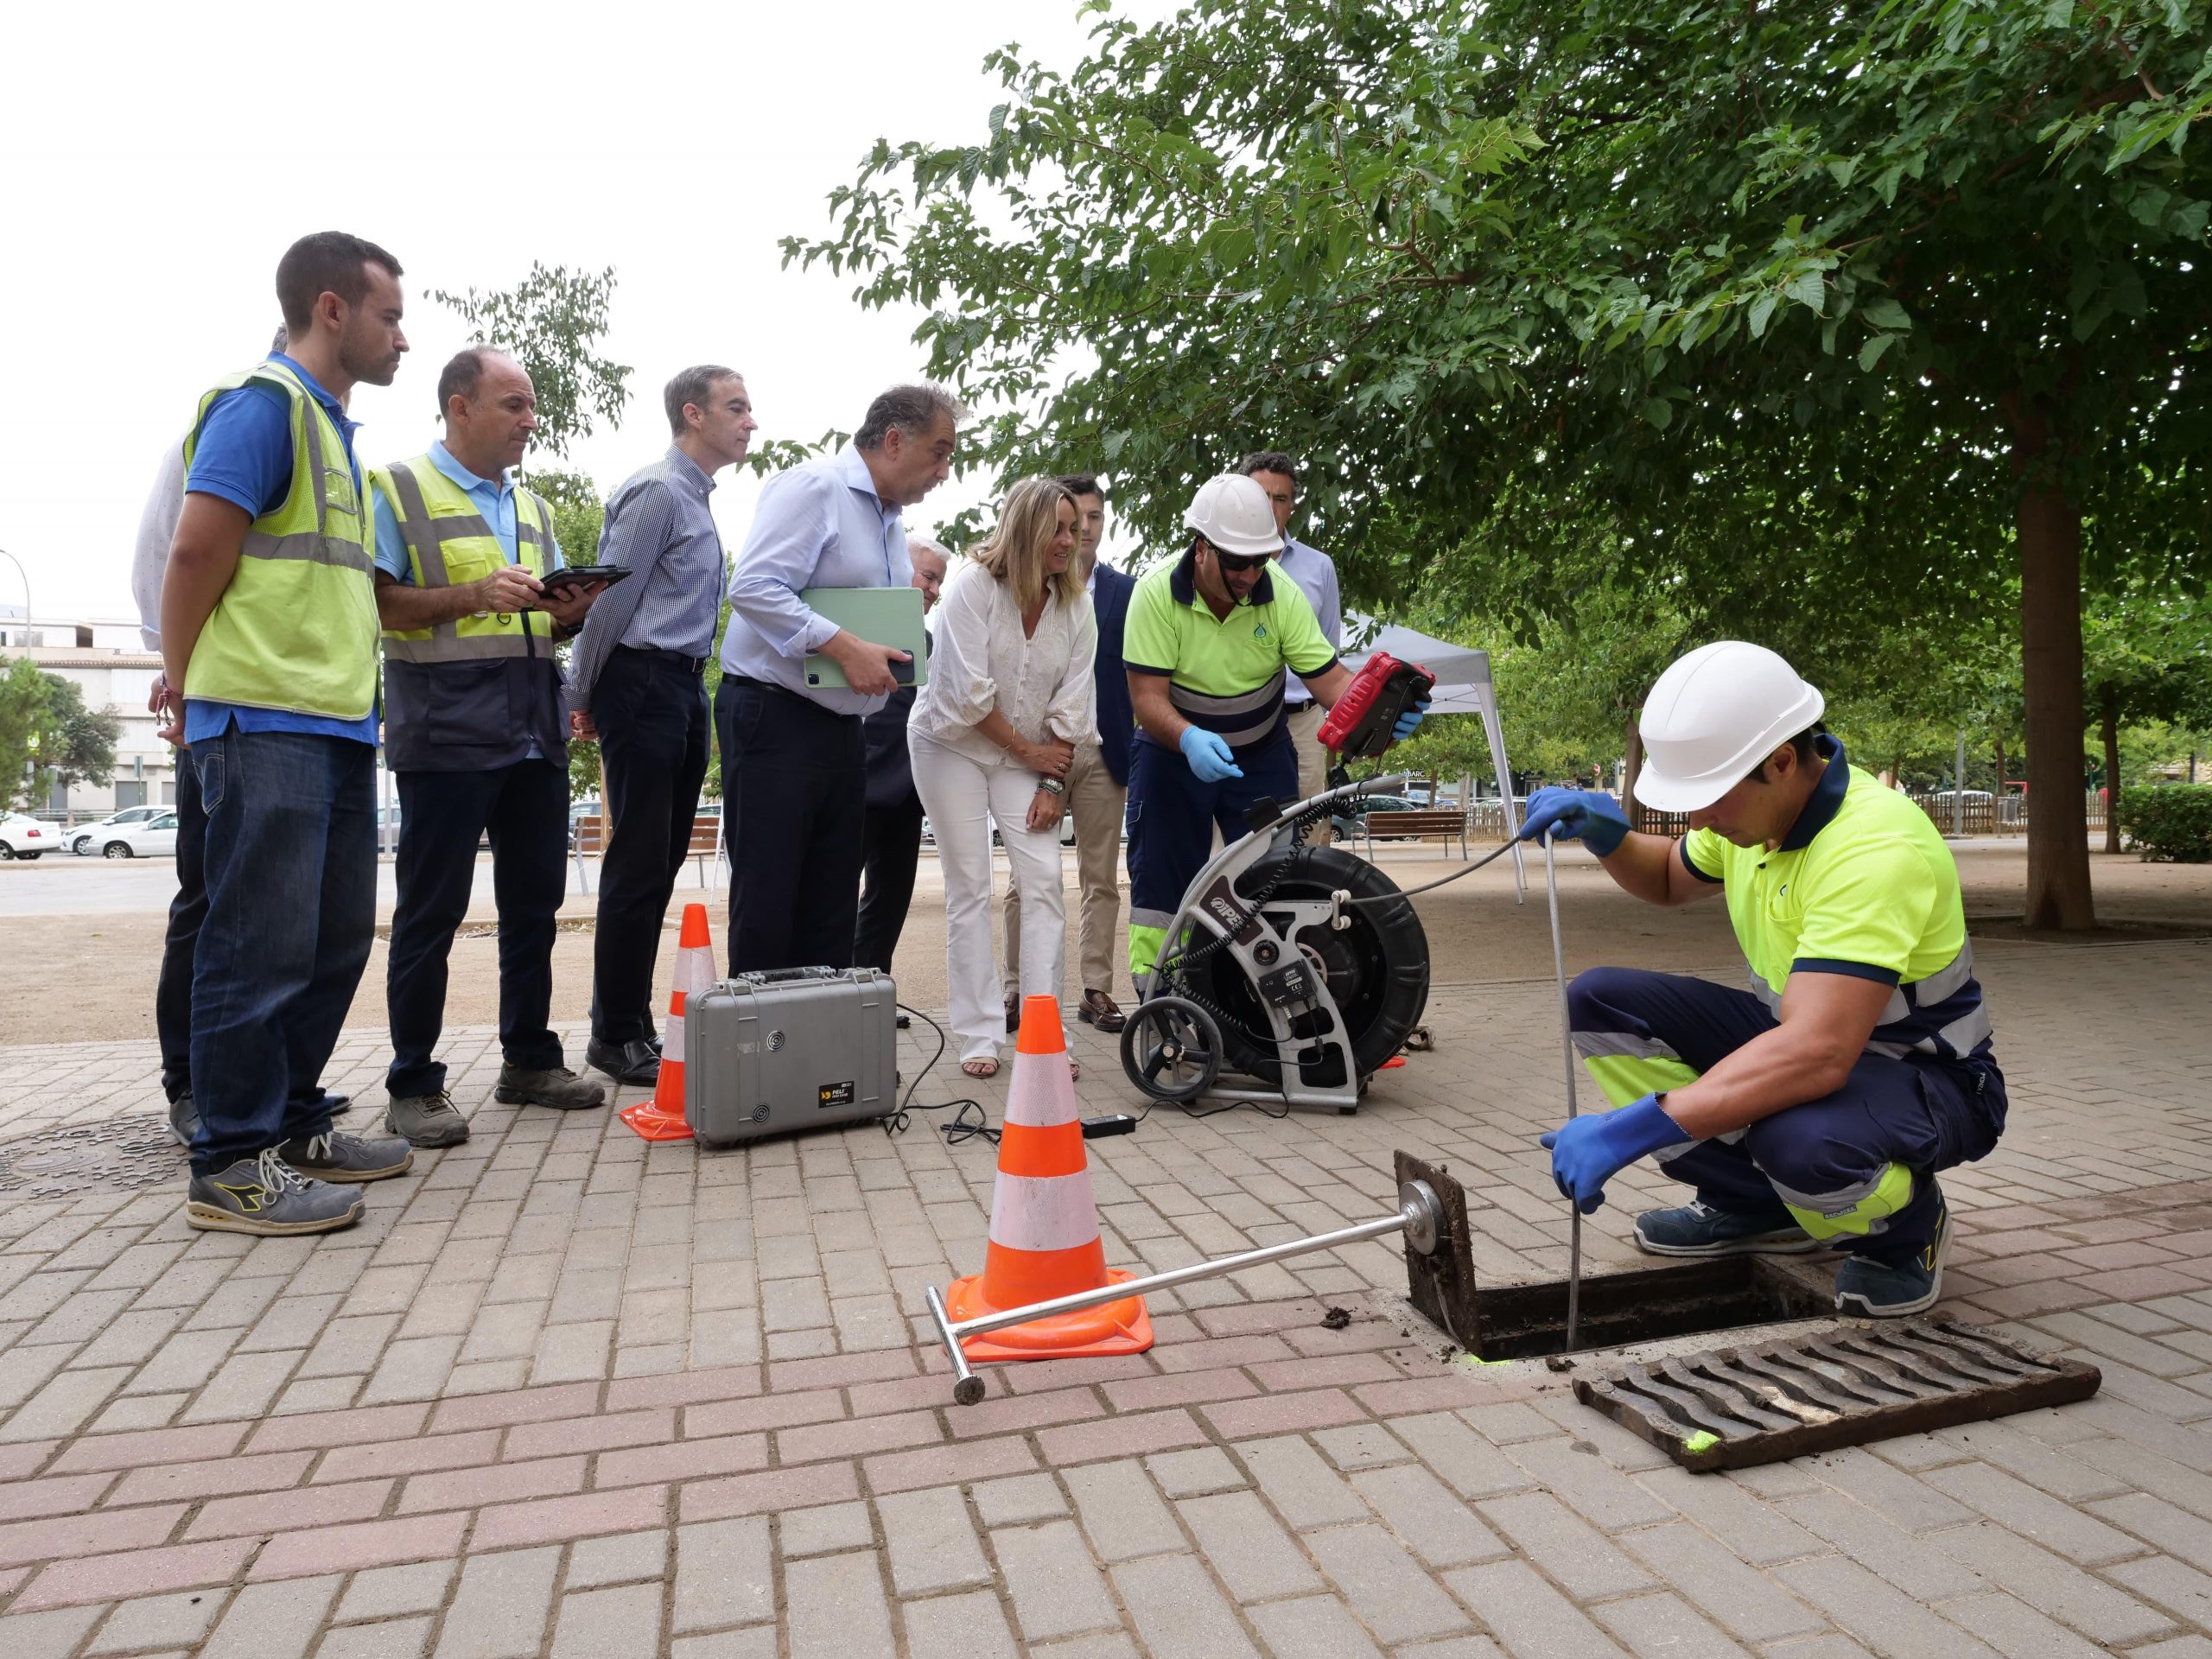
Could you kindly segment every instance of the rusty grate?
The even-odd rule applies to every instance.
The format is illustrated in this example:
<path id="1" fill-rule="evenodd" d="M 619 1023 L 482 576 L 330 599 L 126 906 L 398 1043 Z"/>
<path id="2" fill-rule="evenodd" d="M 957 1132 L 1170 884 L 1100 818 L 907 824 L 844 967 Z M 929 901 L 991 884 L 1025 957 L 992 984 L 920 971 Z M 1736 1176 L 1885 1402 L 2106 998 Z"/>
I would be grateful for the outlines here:
<path id="1" fill-rule="evenodd" d="M 2098 1369 L 2075 1361 L 2040 1355 L 1982 1330 L 1947 1320 L 1916 1320 L 1814 1334 L 1743 1347 L 1727 1347 L 1643 1365 L 1633 1364 L 1574 1383 L 1577 1396 L 1660 1448 L 1692 1471 L 1736 1468 L 2082 1400 L 2096 1393 L 2101 1380 Z"/>

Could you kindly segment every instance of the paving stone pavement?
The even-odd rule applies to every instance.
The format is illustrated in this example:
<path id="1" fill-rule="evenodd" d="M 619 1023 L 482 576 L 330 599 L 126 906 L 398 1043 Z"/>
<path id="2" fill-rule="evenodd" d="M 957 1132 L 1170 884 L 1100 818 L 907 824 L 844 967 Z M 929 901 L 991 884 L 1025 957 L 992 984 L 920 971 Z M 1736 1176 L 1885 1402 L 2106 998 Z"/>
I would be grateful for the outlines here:
<path id="1" fill-rule="evenodd" d="M 1395 1245 L 1375 1242 L 1155 1296 L 1152 1354 L 991 1370 L 986 1402 L 958 1409 L 918 1317 L 923 1287 L 980 1266 L 994 1164 L 985 1142 L 948 1146 L 923 1116 L 901 1136 L 869 1126 L 721 1155 L 638 1141 L 607 1112 L 565 1116 L 492 1103 L 493 1033 L 454 1033 L 454 1084 L 474 1138 L 366 1192 L 365 1224 L 321 1240 L 252 1240 L 184 1229 L 177 1188 L 12 1189 L 4 1159 L 29 1136 L 159 1109 L 149 1044 L 10 1049 L 0 1095 L 0 1654 L 479 1656 L 866 1655 L 1554 1656 L 2212 1656 L 2212 946 L 1991 944 L 1980 950 L 2013 1100 L 2004 1145 L 1945 1182 L 1961 1223 L 1946 1307 L 2102 1365 L 2104 1391 L 2087 1404 L 1723 1476 L 1693 1477 L 1582 1406 L 1539 1363 L 1473 1368 L 1407 1333 Z M 1515 1281 L 1563 1274 L 1567 1220 L 1532 1138 L 1563 1109 L 1554 990 L 1539 980 L 1439 988 L 1431 1003 L 1437 1050 L 1382 1077 L 1356 1117 L 1152 1115 L 1135 1135 L 1090 1145 L 1109 1260 L 1151 1268 L 1334 1227 L 1387 1208 L 1394 1147 L 1445 1160 L 1469 1182 L 1481 1274 Z M 1626 1219 L 1669 1185 L 1646 1169 L 1624 1175 L 1586 1234 L 1595 1260 L 1626 1264 Z M 1129 1106 L 1108 1042 L 1075 1027 L 1087 1109 Z M 381 1042 L 349 1033 L 327 1081 L 376 1110 Z"/>

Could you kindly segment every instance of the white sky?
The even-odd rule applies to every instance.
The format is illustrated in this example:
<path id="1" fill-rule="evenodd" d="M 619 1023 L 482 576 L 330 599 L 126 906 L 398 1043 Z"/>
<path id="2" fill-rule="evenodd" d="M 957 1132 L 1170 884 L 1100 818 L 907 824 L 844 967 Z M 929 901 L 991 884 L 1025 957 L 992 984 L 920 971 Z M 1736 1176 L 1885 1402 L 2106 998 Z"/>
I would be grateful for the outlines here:
<path id="1" fill-rule="evenodd" d="M 853 278 L 781 269 L 779 238 L 827 233 L 826 199 L 878 137 L 976 142 L 1002 89 L 981 60 L 1005 42 L 1071 69 L 1086 38 L 1071 0 L 805 3 L 442 0 L 336 9 L 238 0 L 192 7 L 123 4 L 12 7 L 0 67 L 0 216 L 13 251 L 0 270 L 0 311 L 11 323 L 0 414 L 0 544 L 28 569 L 35 616 L 133 617 L 128 576 L 132 539 L 155 467 L 209 384 L 259 356 L 278 321 L 272 273 L 283 247 L 307 231 L 344 228 L 383 244 L 404 264 L 410 351 L 392 388 L 359 387 L 353 404 L 365 463 L 414 455 L 435 436 L 435 375 L 465 335 L 428 290 L 512 286 L 537 260 L 619 273 L 606 353 L 634 367 L 625 423 L 573 447 L 570 461 L 608 489 L 666 446 L 659 387 L 687 363 L 721 360 L 745 373 L 766 436 L 812 441 L 830 426 L 851 430 L 874 392 L 922 369 L 912 313 L 864 313 L 849 299 Z M 734 551 L 749 521 L 758 481 L 725 473 L 714 500 L 726 545 Z M 982 480 L 955 478 L 907 516 L 925 530 L 982 497 Z M 0 560 L 0 604 L 22 601 L 15 569 Z M 1117 10 L 1164 13 L 1167 0 L 1122 0 Z M 318 14 L 340 19 L 344 34 L 313 34 Z"/>

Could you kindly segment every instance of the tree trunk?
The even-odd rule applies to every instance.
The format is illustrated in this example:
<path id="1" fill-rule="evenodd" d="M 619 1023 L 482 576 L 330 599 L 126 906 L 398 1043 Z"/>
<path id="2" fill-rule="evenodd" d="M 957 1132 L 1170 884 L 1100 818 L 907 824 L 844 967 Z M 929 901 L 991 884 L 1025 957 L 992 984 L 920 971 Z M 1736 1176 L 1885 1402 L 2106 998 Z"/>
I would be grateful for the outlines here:
<path id="1" fill-rule="evenodd" d="M 2030 928 L 2087 931 L 2094 925 L 2082 774 L 2083 649 L 2081 620 L 2081 513 L 2049 467 L 2050 434 L 2041 407 L 2024 401 L 2016 410 L 2013 461 L 2022 488 L 2017 521 L 2020 562 L 2026 769 L 2030 790 L 2025 924 Z"/>
<path id="2" fill-rule="evenodd" d="M 2000 804 L 2004 798 L 2006 781 L 2006 753 L 2004 737 L 2000 730 L 1994 737 L 1996 781 L 1993 796 Z"/>
<path id="3" fill-rule="evenodd" d="M 1624 753 L 1622 801 L 1631 823 L 1637 822 L 1634 788 L 1643 766 L 1643 746 L 1637 715 L 1631 713 L 1627 721 Z"/>
<path id="4" fill-rule="evenodd" d="M 2118 811 L 2120 789 L 2117 727 L 2120 698 L 2115 686 L 2108 683 L 2101 687 L 2101 719 L 2104 760 L 2105 822 L 2106 829 L 2105 852 L 2116 856 L 2121 850 Z"/>

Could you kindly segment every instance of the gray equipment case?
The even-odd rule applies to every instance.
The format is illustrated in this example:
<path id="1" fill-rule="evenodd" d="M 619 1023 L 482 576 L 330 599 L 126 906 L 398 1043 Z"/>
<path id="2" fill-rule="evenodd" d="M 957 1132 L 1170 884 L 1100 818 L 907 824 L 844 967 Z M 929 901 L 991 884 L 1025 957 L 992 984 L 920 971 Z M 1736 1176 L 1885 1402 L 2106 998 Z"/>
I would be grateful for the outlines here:
<path id="1" fill-rule="evenodd" d="M 897 1105 L 895 988 L 890 976 L 873 969 L 799 968 L 741 974 L 688 998 L 684 1017 L 685 1111 L 697 1142 L 709 1148 L 730 1147 L 765 1137 L 888 1116 Z"/>

